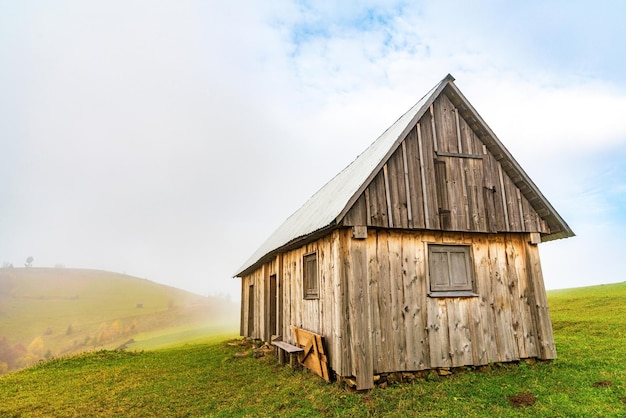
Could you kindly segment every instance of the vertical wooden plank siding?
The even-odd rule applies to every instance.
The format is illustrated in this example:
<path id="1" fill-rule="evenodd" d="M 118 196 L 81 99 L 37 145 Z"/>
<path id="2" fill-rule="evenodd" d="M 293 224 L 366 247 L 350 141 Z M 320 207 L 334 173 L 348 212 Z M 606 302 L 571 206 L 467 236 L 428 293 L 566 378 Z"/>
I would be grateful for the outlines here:
<path id="1" fill-rule="evenodd" d="M 411 196 L 411 191 L 409 178 L 409 171 L 407 154 L 406 145 L 406 139 L 402 143 L 402 158 L 404 170 L 404 181 L 406 200 L 407 212 L 408 224 L 408 228 L 413 228 L 413 216 Z"/>
<path id="2" fill-rule="evenodd" d="M 472 346 L 470 333 L 469 310 L 472 299 L 448 298 L 445 299 L 448 316 L 448 322 L 446 326 L 449 334 L 449 342 L 451 362 L 453 367 L 458 367 L 473 364 Z"/>
<path id="3" fill-rule="evenodd" d="M 300 248 L 288 251 L 242 279 L 242 334 L 254 338 L 264 338 L 270 321 L 265 321 L 265 276 L 276 274 L 279 280 L 279 314 L 282 334 L 285 341 L 295 343 L 291 329 L 292 325 L 324 336 L 329 365 L 339 376 L 354 376 L 361 388 L 371 387 L 373 373 L 422 370 L 428 368 L 476 365 L 534 357 L 549 359 L 556 357 L 548 306 L 536 245 L 529 244 L 530 233 L 512 233 L 492 235 L 472 233 L 368 229 L 367 239 L 352 239 L 351 228 L 343 228 Z M 458 244 L 471 246 L 475 297 L 434 298 L 429 296 L 428 244 Z M 302 285 L 302 258 L 313 251 L 317 252 L 320 281 L 320 299 L 304 300 Z M 254 292 L 254 304 L 248 305 L 247 290 Z M 246 314 L 251 307 L 253 316 L 249 325 Z"/>
<path id="4" fill-rule="evenodd" d="M 342 298 L 342 306 L 340 311 L 343 330 L 345 333 L 347 345 L 342 347 L 343 356 L 342 361 L 342 369 L 344 372 L 343 376 L 353 376 L 354 374 L 351 345 L 352 343 L 352 336 L 351 319 L 349 315 L 349 296 L 349 280 L 350 282 L 349 270 L 346 265 L 346 260 L 348 263 L 350 259 L 346 259 L 346 255 L 349 254 L 349 235 L 345 232 L 340 232 L 340 254 L 341 276 Z"/>
<path id="5" fill-rule="evenodd" d="M 521 192 L 518 188 L 515 188 L 516 195 L 517 199 L 519 216 L 520 216 L 519 226 L 517 230 L 525 231 L 526 229 L 526 223 L 524 220 L 525 217 L 523 208 Z"/>
<path id="6" fill-rule="evenodd" d="M 391 194 L 390 189 L 388 171 L 388 167 L 386 163 L 383 167 L 384 188 L 385 194 L 385 200 L 387 208 L 388 223 L 389 227 L 394 227 L 393 216 L 393 206 L 391 202 Z"/>
<path id="7" fill-rule="evenodd" d="M 345 264 L 349 288 L 349 311 L 351 331 L 351 341 L 350 348 L 353 366 L 352 375 L 356 376 L 357 389 L 370 389 L 374 386 L 373 376 L 374 372 L 370 315 L 370 298 L 368 288 L 367 256 L 366 241 L 359 239 L 353 239 L 348 242 L 349 254 L 344 255 L 351 261 Z"/>
<path id="8" fill-rule="evenodd" d="M 465 223 L 464 230 L 473 230 L 470 221 L 470 197 L 468 193 L 468 186 L 466 178 L 468 174 L 468 164 L 467 159 L 462 158 L 461 161 L 461 176 L 462 190 L 463 194 L 461 203 L 464 204 Z M 461 134 L 460 119 L 458 109 L 454 108 L 453 110 L 455 118 L 455 122 L 457 139 L 458 152 L 462 154 L 466 153 L 463 144 L 463 139 Z M 471 152 L 467 152 L 467 154 L 471 154 Z"/>
<path id="9" fill-rule="evenodd" d="M 496 156 L 489 152 L 478 136 L 470 127 L 447 97 L 443 95 L 437 99 L 431 108 L 399 142 L 397 147 L 352 206 L 343 219 L 343 225 L 359 225 L 405 229 L 419 229 L 479 232 L 549 232 L 534 208 L 500 163 L 501 155 Z"/>
<path id="10" fill-rule="evenodd" d="M 270 268 L 269 263 L 263 266 L 262 286 L 263 298 L 263 314 L 261 318 L 262 320 L 261 329 L 262 327 L 262 339 L 265 341 L 270 341 L 271 333 L 269 324 L 270 320 L 270 282 L 269 277 L 270 275 L 269 270 Z"/>
<path id="11" fill-rule="evenodd" d="M 413 224 L 408 227 L 413 228 L 425 228 L 425 223 L 423 189 L 423 177 L 421 165 L 419 144 L 417 127 L 414 127 L 407 136 L 404 142 L 406 145 L 406 158 L 407 162 L 406 166 L 408 171 L 408 186 L 407 199 L 410 203 L 411 207 Z"/>
<path id="12" fill-rule="evenodd" d="M 417 123 L 416 127 L 417 129 L 418 146 L 419 156 L 420 172 L 421 176 L 422 196 L 424 212 L 425 222 L 425 227 L 430 230 L 431 227 L 430 214 L 428 192 L 426 185 L 426 177 L 423 147 L 422 143 L 420 123 Z"/>
<path id="13" fill-rule="evenodd" d="M 438 150 L 438 142 L 436 126 L 435 121 L 435 117 L 434 106 L 432 103 L 430 106 L 430 124 L 432 136 L 432 141 L 433 147 L 435 154 Z"/>
<path id="14" fill-rule="evenodd" d="M 399 147 L 393 154 L 389 160 L 388 164 L 389 170 L 389 179 L 390 195 L 393 214 L 393 227 L 398 228 L 407 229 L 409 225 L 408 207 L 405 177 L 405 168 L 403 160 L 402 147 Z"/>
<path id="15" fill-rule="evenodd" d="M 385 366 L 383 362 L 384 352 L 382 346 L 383 338 L 381 328 L 381 319 L 386 314 L 383 312 L 381 316 L 380 307 L 380 298 L 379 293 L 381 276 L 378 250 L 379 246 L 378 234 L 376 233 L 371 236 L 368 233 L 367 245 L 368 265 L 369 291 L 371 300 L 370 304 L 373 347 L 373 365 L 375 373 L 381 373 L 385 371 Z"/>
<path id="16" fill-rule="evenodd" d="M 532 285 L 530 282 L 531 278 L 528 274 L 526 262 L 526 246 L 530 243 L 530 239 L 526 239 L 526 235 L 510 236 L 510 241 L 509 250 L 514 261 L 513 270 L 517 272 L 518 282 L 518 292 L 519 310 L 521 318 L 520 324 L 522 328 L 521 330 L 525 348 L 525 353 L 519 353 L 523 357 L 535 357 L 539 356 L 536 329 L 533 321 L 531 308 L 529 298 L 530 289 Z"/>
<path id="17" fill-rule="evenodd" d="M 424 254 L 418 254 L 419 245 L 413 234 L 402 234 L 402 275 L 404 288 L 402 306 L 402 314 L 404 321 L 404 328 L 406 331 L 406 370 L 421 370 L 426 368 L 428 363 L 425 359 L 428 355 L 428 350 L 425 344 L 425 317 L 423 314 L 425 311 L 422 300 L 419 295 L 425 293 L 421 286 L 422 282 L 418 276 L 418 267 L 419 259 Z"/>
<path id="18" fill-rule="evenodd" d="M 536 245 L 525 245 L 527 270 L 529 278 L 529 302 L 539 346 L 538 349 L 538 357 L 544 359 L 552 359 L 556 358 L 556 350 L 553 337 L 553 333 L 546 293 L 539 257 L 538 248 Z"/>
<path id="19" fill-rule="evenodd" d="M 504 213 L 504 222 L 503 229 L 509 232 L 510 228 L 508 206 L 509 208 L 506 192 L 503 174 L 501 164 L 497 163 L 497 169 L 500 188 L 500 195 L 502 199 L 502 205 Z"/>
<path id="20" fill-rule="evenodd" d="M 525 322 L 525 312 L 522 299 L 520 296 L 521 288 L 525 286 L 526 277 L 519 277 L 523 271 L 517 271 L 518 264 L 517 261 L 518 256 L 516 247 L 516 243 L 512 237 L 506 237 L 505 242 L 506 263 L 508 268 L 508 272 L 510 299 L 513 306 L 511 310 L 513 334 L 517 345 L 519 358 L 528 358 L 527 349 L 527 328 Z"/>
<path id="21" fill-rule="evenodd" d="M 431 367 L 450 367 L 452 363 L 450 355 L 450 336 L 447 328 L 448 322 L 446 303 L 445 299 L 433 298 L 427 298 L 428 314 L 428 333 L 430 352 L 430 363 Z"/>
<path id="22" fill-rule="evenodd" d="M 283 271 L 282 254 L 277 255 L 277 271 L 276 269 L 278 292 L 277 322 L 277 333 L 281 338 L 284 334 L 284 293 L 283 289 L 284 285 Z"/>
<path id="23" fill-rule="evenodd" d="M 492 261 L 492 269 L 491 273 L 492 283 L 492 291 L 494 295 L 495 320 L 496 334 L 496 343 L 498 351 L 498 361 L 505 362 L 519 359 L 519 352 L 513 331 L 512 309 L 516 307 L 511 300 L 509 289 L 510 279 L 506 257 L 506 252 L 504 238 L 503 234 L 495 236 L 491 236 L 490 243 L 490 254 Z"/>
<path id="24" fill-rule="evenodd" d="M 424 174 L 425 194 L 428 199 L 428 224 L 427 229 L 441 229 L 439 218 L 439 210 L 440 204 L 437 199 L 435 172 L 435 166 L 436 152 L 434 148 L 435 141 L 432 135 L 431 123 L 434 119 L 429 112 L 422 117 L 421 129 L 420 129 L 422 141 L 422 151 L 424 167 Z"/>
<path id="25" fill-rule="evenodd" d="M 403 370 L 407 370 L 406 328 L 404 306 L 403 264 L 402 263 L 402 233 L 389 236 L 388 242 L 389 254 L 389 269 L 391 301 L 392 310 L 391 315 L 391 326 L 393 346 L 393 353 L 396 360 L 397 367 Z"/>
<path id="26" fill-rule="evenodd" d="M 475 268 L 475 281 L 474 288 L 478 295 L 478 300 L 474 301 L 475 308 L 472 312 L 470 327 L 471 339 L 473 346 L 472 352 L 474 364 L 479 365 L 487 364 L 493 359 L 497 358 L 497 352 L 495 330 L 495 299 L 492 290 L 490 277 L 491 263 L 491 258 L 489 252 L 489 246 L 486 235 L 474 237 L 472 245 L 473 255 L 473 260 Z"/>
<path id="27" fill-rule="evenodd" d="M 392 304 L 391 295 L 390 258 L 389 249 L 389 240 L 390 232 L 382 230 L 375 233 L 378 237 L 377 244 L 378 279 L 378 302 L 379 310 L 381 339 L 380 343 L 381 349 L 379 356 L 380 363 L 376 366 L 378 370 L 386 370 L 396 363 L 395 352 L 394 334 L 392 327 L 392 315 L 395 308 Z M 370 238 L 368 233 L 368 240 Z"/>
<path id="28" fill-rule="evenodd" d="M 246 300 L 246 293 L 247 287 L 245 278 L 241 278 L 241 289 L 240 324 L 240 331 L 239 336 L 246 336 L 246 329 L 244 325 L 244 321 L 247 321 L 247 317 L 245 314 L 245 308 L 247 303 Z"/>

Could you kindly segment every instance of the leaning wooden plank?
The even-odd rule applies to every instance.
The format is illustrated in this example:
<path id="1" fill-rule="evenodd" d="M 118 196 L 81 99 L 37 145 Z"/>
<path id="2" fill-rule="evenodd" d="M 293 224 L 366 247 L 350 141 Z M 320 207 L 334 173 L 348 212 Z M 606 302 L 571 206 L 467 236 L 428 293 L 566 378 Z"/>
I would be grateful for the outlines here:
<path id="1" fill-rule="evenodd" d="M 322 377 L 325 381 L 330 382 L 330 377 L 327 365 L 328 361 L 327 357 L 325 353 L 323 341 L 321 335 L 314 335 L 315 346 L 318 357 L 320 361 Z M 372 379 L 373 381 L 373 376 Z"/>
<path id="2" fill-rule="evenodd" d="M 302 349 L 302 351 L 299 355 L 300 363 L 329 382 L 329 376 L 327 364 L 327 359 L 323 347 L 323 341 L 321 336 L 300 328 L 294 327 L 292 328 L 296 337 L 297 343 Z"/>

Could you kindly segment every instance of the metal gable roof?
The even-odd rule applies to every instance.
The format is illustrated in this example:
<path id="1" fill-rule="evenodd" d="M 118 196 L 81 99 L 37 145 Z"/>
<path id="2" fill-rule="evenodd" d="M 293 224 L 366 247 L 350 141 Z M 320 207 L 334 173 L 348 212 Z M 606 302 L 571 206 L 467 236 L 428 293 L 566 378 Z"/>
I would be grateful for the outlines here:
<path id="1" fill-rule="evenodd" d="M 312 234 L 332 227 L 340 221 L 407 134 L 428 109 L 430 105 L 445 90 L 456 96 L 454 101 L 463 108 L 465 114 L 473 119 L 476 128 L 482 131 L 481 137 L 489 148 L 499 150 L 499 154 L 508 164 L 504 168 L 516 173 L 524 187 L 523 194 L 529 193 L 532 206 L 539 206 L 556 227 L 558 233 L 547 235 L 547 240 L 575 235 L 567 225 L 547 201 L 527 175 L 453 83 L 454 77 L 448 75 L 431 90 L 392 125 L 348 166 L 328 182 L 299 209 L 283 222 L 235 273 L 235 277 L 240 277 L 258 264 L 267 260 L 284 248 Z"/>
<path id="2" fill-rule="evenodd" d="M 386 158 L 395 147 L 393 145 L 402 140 L 406 134 L 408 127 L 412 126 L 428 107 L 430 103 L 440 92 L 448 81 L 452 80 L 451 76 L 447 76 L 392 125 L 373 143 L 349 165 L 332 179 L 316 193 L 299 209 L 288 218 L 252 255 L 238 270 L 235 276 L 239 276 L 266 256 L 278 249 L 298 239 L 334 224 L 338 217 L 351 206 L 352 200 L 358 198 L 358 192 L 371 176 L 377 172 L 377 167 L 383 164 Z"/>

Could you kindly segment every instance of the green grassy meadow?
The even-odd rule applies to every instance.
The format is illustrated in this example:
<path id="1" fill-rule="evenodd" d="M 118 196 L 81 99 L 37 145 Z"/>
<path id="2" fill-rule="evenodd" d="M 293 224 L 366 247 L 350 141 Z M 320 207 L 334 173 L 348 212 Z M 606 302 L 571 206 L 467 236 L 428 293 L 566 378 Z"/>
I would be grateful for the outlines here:
<path id="1" fill-rule="evenodd" d="M 412 383 L 396 383 L 384 389 L 376 388 L 367 392 L 355 393 L 336 383 L 328 384 L 306 370 L 297 370 L 278 365 L 273 355 L 254 359 L 249 348 L 240 345 L 238 341 L 216 341 L 210 337 L 164 349 L 140 351 L 99 351 L 48 361 L 34 367 L 0 377 L 0 417 L 97 416 L 147 417 L 151 416 L 282 417 L 346 416 L 398 417 L 403 416 L 450 417 L 618 417 L 626 415 L 626 283 L 548 292 L 559 359 L 549 363 L 494 365 L 486 370 L 468 370 L 445 378 L 433 374 Z M 508 398 L 521 393 L 531 394 L 536 400 L 533 406 L 514 407 Z"/>
<path id="2" fill-rule="evenodd" d="M 216 298 L 205 297 L 143 279 L 104 271 L 56 268 L 0 268 L 0 373 L 29 365 L 42 359 L 86 351 L 116 348 L 124 344 L 129 348 L 134 345 L 139 349 L 171 345 L 173 341 L 217 334 L 234 334 L 237 329 L 238 308 L 235 304 Z"/>

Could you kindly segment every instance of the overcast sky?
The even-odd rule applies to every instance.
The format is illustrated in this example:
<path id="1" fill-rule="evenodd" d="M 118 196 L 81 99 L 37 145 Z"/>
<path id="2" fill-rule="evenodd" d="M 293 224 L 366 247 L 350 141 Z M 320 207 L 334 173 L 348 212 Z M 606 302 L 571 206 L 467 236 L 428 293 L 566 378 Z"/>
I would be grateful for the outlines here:
<path id="1" fill-rule="evenodd" d="M 32 255 L 36 268 L 59 265 L 122 272 L 200 293 L 239 296 L 240 282 L 230 277 L 276 227 L 381 134 L 391 124 L 447 74 L 451 72 L 461 90 L 578 236 L 540 245 L 546 286 L 551 289 L 624 281 L 626 236 L 626 3 L 619 1 L 286 1 L 60 1 L 0 0 L 0 261 L 20 266 Z"/>

